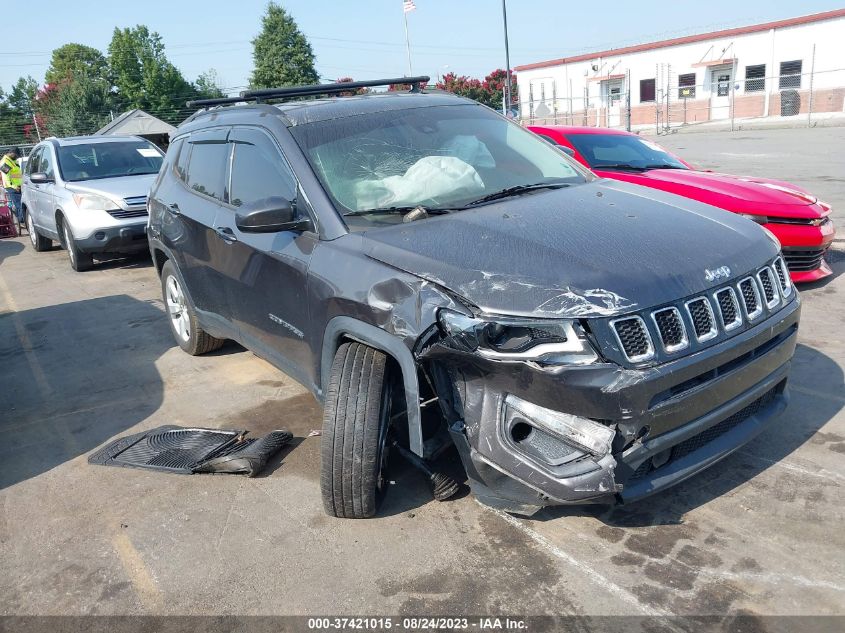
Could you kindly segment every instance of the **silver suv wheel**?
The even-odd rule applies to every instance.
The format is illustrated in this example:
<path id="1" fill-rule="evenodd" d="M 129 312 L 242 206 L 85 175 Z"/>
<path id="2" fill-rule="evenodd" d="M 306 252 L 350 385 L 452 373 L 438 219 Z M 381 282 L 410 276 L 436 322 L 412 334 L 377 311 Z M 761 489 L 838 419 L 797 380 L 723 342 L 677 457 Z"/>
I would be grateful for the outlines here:
<path id="1" fill-rule="evenodd" d="M 37 235 L 35 229 L 34 224 L 31 213 L 27 212 L 26 217 L 26 224 L 30 239 L 32 243 L 33 247 L 37 247 Z"/>
<path id="2" fill-rule="evenodd" d="M 172 321 L 173 330 L 183 341 L 188 342 L 190 339 L 190 322 L 184 293 L 178 280 L 172 275 L 168 275 L 166 282 L 166 297 L 168 312 Z"/>
<path id="3" fill-rule="evenodd" d="M 73 238 L 71 234 L 66 221 L 62 223 L 62 225 L 64 238 L 65 242 L 65 246 L 72 265 L 75 267 L 76 261 L 76 253 L 73 247 Z"/>

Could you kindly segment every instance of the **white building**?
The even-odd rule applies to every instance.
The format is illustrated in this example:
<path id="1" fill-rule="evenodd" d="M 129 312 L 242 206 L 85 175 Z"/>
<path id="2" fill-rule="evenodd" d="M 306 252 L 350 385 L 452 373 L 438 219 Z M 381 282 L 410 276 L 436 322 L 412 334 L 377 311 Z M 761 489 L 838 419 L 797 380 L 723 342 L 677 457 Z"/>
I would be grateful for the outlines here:
<path id="1" fill-rule="evenodd" d="M 845 8 L 812 15 L 683 37 L 516 66 L 521 119 L 577 125 L 625 126 L 630 111 L 630 126 L 692 123 L 718 119 L 798 114 L 802 112 L 845 112 Z"/>

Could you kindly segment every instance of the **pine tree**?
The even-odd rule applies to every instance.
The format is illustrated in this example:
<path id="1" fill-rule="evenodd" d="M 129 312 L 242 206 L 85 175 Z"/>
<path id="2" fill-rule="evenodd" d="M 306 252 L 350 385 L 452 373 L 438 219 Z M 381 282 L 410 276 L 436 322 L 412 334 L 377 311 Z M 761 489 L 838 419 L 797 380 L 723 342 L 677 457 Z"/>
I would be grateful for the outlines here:
<path id="1" fill-rule="evenodd" d="M 262 32 L 252 40 L 254 65 L 251 81 L 251 88 L 265 88 L 319 83 L 319 77 L 314 65 L 315 59 L 310 43 L 298 28 L 295 21 L 285 9 L 271 1 L 262 19 Z"/>

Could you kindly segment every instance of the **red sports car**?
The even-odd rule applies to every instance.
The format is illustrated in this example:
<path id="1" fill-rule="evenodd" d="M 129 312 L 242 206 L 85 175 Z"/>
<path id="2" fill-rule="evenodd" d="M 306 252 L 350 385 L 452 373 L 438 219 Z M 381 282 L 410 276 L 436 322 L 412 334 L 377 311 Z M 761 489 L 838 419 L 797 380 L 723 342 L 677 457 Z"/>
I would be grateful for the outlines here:
<path id="1" fill-rule="evenodd" d="M 823 256 L 834 238 L 834 226 L 830 217 L 831 207 L 803 189 L 789 183 L 764 178 L 735 176 L 698 170 L 653 142 L 628 132 L 604 128 L 557 126 L 528 126 L 531 130 L 557 145 L 600 176 L 624 181 L 673 193 L 743 215 L 769 229 L 781 243 L 784 255 L 793 282 L 809 282 L 824 278 L 832 272 Z"/>

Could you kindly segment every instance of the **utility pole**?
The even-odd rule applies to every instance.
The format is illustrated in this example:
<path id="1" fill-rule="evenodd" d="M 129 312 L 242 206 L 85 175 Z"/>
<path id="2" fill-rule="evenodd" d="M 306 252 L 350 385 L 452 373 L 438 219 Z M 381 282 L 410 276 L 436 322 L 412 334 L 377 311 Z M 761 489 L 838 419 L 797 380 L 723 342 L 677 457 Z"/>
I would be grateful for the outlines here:
<path id="1" fill-rule="evenodd" d="M 508 30 L 507 23 L 506 0 L 502 0 L 502 5 L 504 32 L 504 39 L 506 63 L 506 74 L 505 91 L 503 107 L 504 113 L 506 117 L 511 104 L 511 68 L 509 58 Z"/>
<path id="2" fill-rule="evenodd" d="M 36 131 L 39 142 L 42 140 L 38 123 L 35 113 L 33 113 L 32 116 L 33 122 L 35 126 Z"/>

